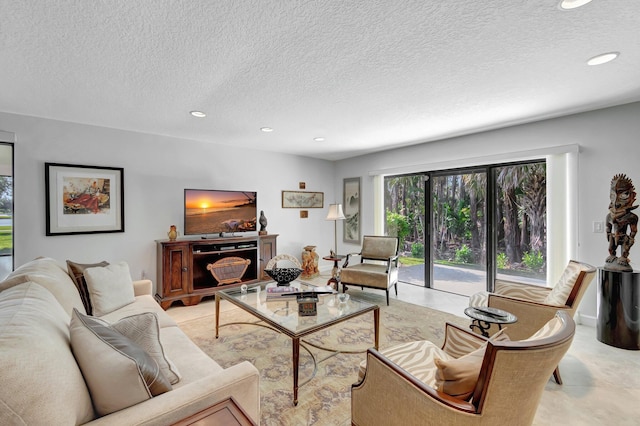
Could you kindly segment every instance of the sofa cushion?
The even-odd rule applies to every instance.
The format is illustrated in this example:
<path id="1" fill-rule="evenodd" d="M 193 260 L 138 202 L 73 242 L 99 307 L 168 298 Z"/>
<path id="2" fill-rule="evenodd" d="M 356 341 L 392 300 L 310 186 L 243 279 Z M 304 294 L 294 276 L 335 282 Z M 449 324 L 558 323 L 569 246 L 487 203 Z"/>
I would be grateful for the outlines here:
<path id="1" fill-rule="evenodd" d="M 134 302 L 135 298 L 132 281 L 129 268 L 127 262 L 119 262 L 103 267 L 94 267 L 85 269 L 84 274 L 89 292 L 93 315 L 100 316 L 107 314 Z"/>
<path id="2" fill-rule="evenodd" d="M 172 385 L 176 383 L 180 380 L 180 375 L 176 366 L 167 357 L 160 339 L 160 334 L 157 315 L 151 312 L 145 312 L 123 318 L 110 326 L 137 344 L 155 360 L 159 366 L 164 376 L 168 378 Z"/>
<path id="3" fill-rule="evenodd" d="M 177 326 L 176 321 L 168 314 L 163 310 L 153 296 L 149 295 L 144 295 L 140 296 L 136 296 L 134 302 L 126 305 L 123 307 L 102 316 L 100 318 L 109 322 L 110 323 L 114 323 L 127 316 L 129 316 L 144 312 L 152 312 L 156 314 L 160 328 Z"/>
<path id="4" fill-rule="evenodd" d="M 1 425 L 26 424 L 77 425 L 85 423 L 95 418 L 89 391 L 69 346 L 69 317 L 50 292 L 41 285 L 28 281 L 0 292 L 0 420 Z"/>
<path id="5" fill-rule="evenodd" d="M 215 360 L 210 357 L 197 345 L 177 326 L 160 328 L 160 339 L 163 345 L 166 355 L 174 362 L 181 374 L 181 378 L 179 382 L 174 385 L 174 389 L 182 387 L 208 376 L 214 376 L 223 373 L 224 369 Z"/>
<path id="6" fill-rule="evenodd" d="M 0 291 L 1 291 L 19 284 L 31 281 L 41 285 L 51 292 L 70 317 L 73 309 L 75 308 L 82 312 L 86 312 L 78 291 L 69 275 L 57 261 L 51 258 L 41 257 L 24 264 L 19 267 L 8 276 L 0 285 Z"/>
<path id="7" fill-rule="evenodd" d="M 392 282 L 387 273 L 387 265 L 371 263 L 359 263 L 342 269 L 341 274 L 341 282 L 350 283 L 357 285 L 363 285 L 369 287 L 383 289 L 387 289 Z"/>
<path id="8" fill-rule="evenodd" d="M 86 281 L 84 277 L 84 272 L 87 268 L 108 266 L 109 262 L 103 261 L 98 263 L 88 264 L 82 264 L 68 260 L 66 261 L 68 273 L 74 282 L 80 295 L 87 315 L 92 315 L 92 310 L 89 293 Z"/>
<path id="9" fill-rule="evenodd" d="M 172 389 L 168 380 L 162 373 L 156 361 L 138 345 L 99 319 L 84 315 L 74 309 L 70 327 L 71 346 L 90 391 L 95 409 L 99 415 L 105 415 L 136 404 Z"/>

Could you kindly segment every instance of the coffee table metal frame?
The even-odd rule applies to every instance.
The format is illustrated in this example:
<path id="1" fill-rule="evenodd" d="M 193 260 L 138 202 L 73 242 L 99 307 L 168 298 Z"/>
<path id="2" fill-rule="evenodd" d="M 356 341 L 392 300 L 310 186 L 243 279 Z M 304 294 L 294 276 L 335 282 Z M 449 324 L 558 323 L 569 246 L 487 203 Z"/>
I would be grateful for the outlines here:
<path id="1" fill-rule="evenodd" d="M 369 312 L 373 312 L 374 326 L 374 348 L 379 349 L 379 323 L 380 315 L 379 306 L 352 297 L 347 303 L 341 304 L 334 300 L 334 295 L 324 295 L 318 296 L 324 300 L 318 303 L 318 315 L 309 317 L 299 316 L 297 302 L 292 298 L 274 299 L 266 300 L 266 293 L 263 288 L 270 285 L 275 286 L 275 282 L 251 285 L 245 294 L 238 288 L 217 291 L 216 295 L 215 312 L 215 334 L 218 339 L 220 327 L 235 324 L 248 324 L 262 326 L 281 333 L 292 339 L 293 383 L 293 404 L 298 405 L 298 388 L 309 381 L 315 376 L 317 369 L 317 361 L 311 352 L 304 344 L 328 351 L 333 352 L 332 356 L 338 353 L 357 353 L 365 351 L 347 351 L 324 348 L 309 342 L 302 340 L 302 338 L 316 332 Z M 226 300 L 258 318 L 259 322 L 237 322 L 220 324 L 220 304 L 221 300 Z M 314 363 L 314 370 L 310 378 L 303 383 L 299 385 L 299 359 L 301 346 L 309 353 Z M 290 284 L 305 290 L 313 286 L 297 281 Z"/>

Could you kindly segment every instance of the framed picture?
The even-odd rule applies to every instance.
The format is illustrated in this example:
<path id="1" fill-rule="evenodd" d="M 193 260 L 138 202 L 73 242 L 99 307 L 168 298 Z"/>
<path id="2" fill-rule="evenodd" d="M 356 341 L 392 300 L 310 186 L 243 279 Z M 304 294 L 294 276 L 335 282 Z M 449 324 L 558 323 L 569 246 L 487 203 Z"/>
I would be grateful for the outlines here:
<path id="1" fill-rule="evenodd" d="M 45 163 L 46 211 L 46 236 L 116 232 L 124 232 L 124 201 L 123 168 L 117 168 L 51 163 Z"/>
<path id="2" fill-rule="evenodd" d="M 343 211 L 346 218 L 343 222 L 343 241 L 346 243 L 360 244 L 360 213 L 361 209 L 360 194 L 360 188 L 361 180 L 360 176 L 355 178 L 345 178 L 343 184 L 343 194 L 344 198 L 343 203 Z"/>
<path id="3" fill-rule="evenodd" d="M 322 192 L 289 191 L 282 190 L 282 208 L 323 208 L 324 204 L 324 193 Z"/>

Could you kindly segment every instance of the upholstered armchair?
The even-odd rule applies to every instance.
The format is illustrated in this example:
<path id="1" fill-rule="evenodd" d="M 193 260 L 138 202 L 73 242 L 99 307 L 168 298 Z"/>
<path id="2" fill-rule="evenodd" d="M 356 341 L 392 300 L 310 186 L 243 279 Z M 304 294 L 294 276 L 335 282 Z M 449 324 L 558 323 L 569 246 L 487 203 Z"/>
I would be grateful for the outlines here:
<path id="1" fill-rule="evenodd" d="M 546 287 L 526 284 L 503 280 L 496 280 L 493 293 L 482 292 L 471 295 L 469 306 L 487 306 L 505 310 L 517 316 L 518 321 L 508 326 L 509 330 L 508 334 L 513 339 L 522 339 L 532 334 L 553 317 L 558 310 L 566 311 L 572 318 L 588 286 L 595 276 L 596 270 L 593 266 L 573 260 L 568 263 L 558 282 L 552 287 Z M 555 370 L 554 376 L 558 384 L 562 383 L 559 370 Z M 497 327 L 488 332 L 491 333 L 497 331 Z"/>
<path id="2" fill-rule="evenodd" d="M 393 285 L 397 296 L 398 266 L 398 238 L 386 236 L 364 236 L 362 248 L 359 253 L 351 253 L 347 255 L 340 274 L 340 281 L 342 284 L 343 294 L 347 289 L 347 284 L 383 290 L 386 292 L 386 301 L 389 306 L 389 290 Z M 356 256 L 360 256 L 360 263 L 356 263 L 349 265 L 350 260 Z"/>
<path id="3" fill-rule="evenodd" d="M 369 348 L 363 375 L 360 381 L 352 386 L 352 424 L 362 426 L 393 425 L 526 425 L 532 423 L 542 394 L 551 374 L 568 349 L 575 333 L 575 323 L 568 313 L 561 311 L 537 332 L 526 340 L 514 341 L 506 338 L 509 328 L 501 335 L 488 339 L 447 322 L 444 346 L 439 348 L 430 342 L 411 342 L 380 351 Z"/>

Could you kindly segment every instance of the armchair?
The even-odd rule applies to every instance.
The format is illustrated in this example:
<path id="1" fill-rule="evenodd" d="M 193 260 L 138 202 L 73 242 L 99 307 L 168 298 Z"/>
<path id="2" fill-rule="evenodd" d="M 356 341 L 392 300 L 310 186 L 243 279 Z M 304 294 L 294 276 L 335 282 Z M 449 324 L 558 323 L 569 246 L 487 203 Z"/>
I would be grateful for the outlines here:
<path id="1" fill-rule="evenodd" d="M 347 289 L 347 284 L 356 285 L 362 288 L 366 287 L 385 290 L 387 306 L 389 303 L 389 290 L 393 285 L 397 296 L 398 268 L 398 238 L 386 236 L 364 236 L 362 248 L 359 253 L 351 253 L 347 255 L 340 274 L 340 281 L 342 284 L 343 294 Z M 360 262 L 349 266 L 349 262 L 352 256 L 360 256 Z"/>
<path id="2" fill-rule="evenodd" d="M 379 351 L 370 348 L 367 353 L 366 368 L 363 379 L 352 386 L 352 424 L 372 426 L 393 424 L 410 425 L 482 425 L 511 424 L 524 425 L 532 423 L 542 394 L 552 372 L 568 349 L 575 333 L 575 322 L 566 312 L 560 310 L 556 316 L 528 339 L 520 341 L 501 339 L 491 340 L 454 325 L 447 323 L 444 343 L 442 348 L 433 347 L 432 342 L 411 342 L 424 349 L 430 346 L 429 350 L 417 351 L 415 347 L 397 347 Z M 465 352 L 469 358 L 473 353 L 481 357 L 470 387 L 470 398 L 451 396 L 452 380 L 443 381 L 443 371 L 439 361 L 444 360 L 451 367 L 457 360 L 462 361 Z M 428 353 L 430 357 L 419 358 Z M 467 353 L 477 347 L 475 351 Z"/>
<path id="3" fill-rule="evenodd" d="M 469 306 L 486 306 L 493 307 L 507 311 L 516 315 L 518 319 L 516 323 L 509 325 L 509 336 L 513 339 L 522 339 L 532 334 L 553 317 L 558 310 L 563 311 L 573 318 L 576 310 L 588 286 L 595 276 L 596 269 L 592 266 L 571 259 L 559 280 L 553 288 L 526 284 L 503 280 L 496 280 L 494 293 L 480 292 L 472 295 L 469 302 Z M 556 369 L 554 376 L 558 384 L 563 384 L 558 370 Z"/>

